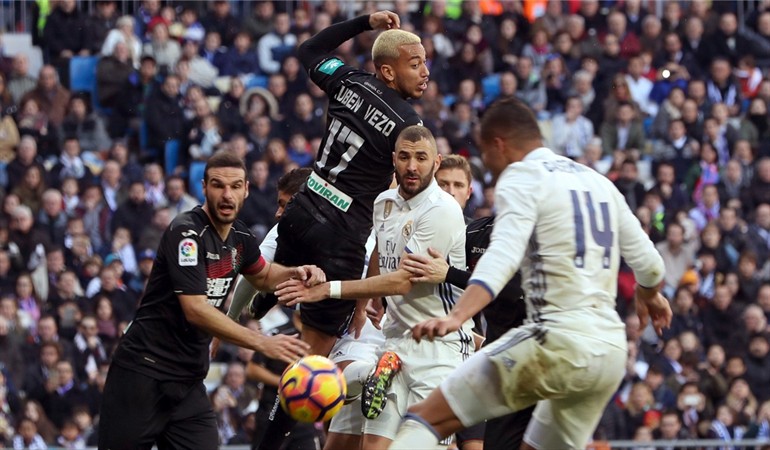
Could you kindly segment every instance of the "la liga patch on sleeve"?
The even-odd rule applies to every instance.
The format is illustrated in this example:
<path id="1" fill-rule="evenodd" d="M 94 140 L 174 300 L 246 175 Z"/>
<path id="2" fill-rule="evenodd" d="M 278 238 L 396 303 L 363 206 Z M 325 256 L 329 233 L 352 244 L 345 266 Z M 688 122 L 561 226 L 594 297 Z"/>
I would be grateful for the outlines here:
<path id="1" fill-rule="evenodd" d="M 179 244 L 178 249 L 178 262 L 179 266 L 196 266 L 198 263 L 198 246 L 195 240 L 188 238 L 182 240 Z"/>

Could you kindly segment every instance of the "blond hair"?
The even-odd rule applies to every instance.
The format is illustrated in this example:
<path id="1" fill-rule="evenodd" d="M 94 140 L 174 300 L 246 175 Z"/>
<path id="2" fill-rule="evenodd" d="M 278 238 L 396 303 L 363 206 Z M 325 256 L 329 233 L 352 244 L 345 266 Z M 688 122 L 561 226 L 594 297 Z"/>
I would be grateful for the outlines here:
<path id="1" fill-rule="evenodd" d="M 372 59 L 376 67 L 380 67 L 381 65 L 399 58 L 399 47 L 403 45 L 420 44 L 421 40 L 420 37 L 413 33 L 399 29 L 393 29 L 382 32 L 376 39 L 372 48 Z"/>

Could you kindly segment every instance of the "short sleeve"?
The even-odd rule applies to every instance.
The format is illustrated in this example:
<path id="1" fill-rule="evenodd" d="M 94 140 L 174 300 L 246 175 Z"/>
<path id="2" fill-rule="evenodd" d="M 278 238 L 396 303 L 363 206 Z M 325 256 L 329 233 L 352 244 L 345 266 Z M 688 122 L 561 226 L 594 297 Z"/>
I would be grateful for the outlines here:
<path id="1" fill-rule="evenodd" d="M 169 229 L 163 236 L 161 246 L 167 257 L 168 272 L 173 290 L 176 294 L 193 295 L 206 295 L 207 289 L 207 277 L 204 256 L 206 251 L 202 249 L 200 237 L 196 231 L 183 225 Z"/>
<path id="2" fill-rule="evenodd" d="M 243 252 L 242 259 L 242 264 L 240 269 L 240 273 L 246 275 L 254 275 L 262 271 L 266 264 L 266 260 L 262 257 L 256 237 L 252 233 L 239 232 L 239 236 L 241 237 Z"/>
<path id="3" fill-rule="evenodd" d="M 259 247 L 259 249 L 263 257 L 266 261 L 271 262 L 274 260 L 274 256 L 277 248 L 277 240 L 278 236 L 277 227 L 276 223 L 269 231 L 263 240 Z"/>

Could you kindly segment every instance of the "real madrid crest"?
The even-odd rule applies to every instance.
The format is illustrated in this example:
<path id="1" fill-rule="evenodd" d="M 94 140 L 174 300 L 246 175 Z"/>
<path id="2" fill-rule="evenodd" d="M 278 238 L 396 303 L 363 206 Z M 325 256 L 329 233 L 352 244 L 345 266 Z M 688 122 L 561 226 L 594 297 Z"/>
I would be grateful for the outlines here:
<path id="1" fill-rule="evenodd" d="M 384 214 L 383 218 L 386 219 L 387 219 L 391 212 L 393 207 L 393 201 L 391 200 L 387 200 L 385 204 L 384 210 Z"/>
<path id="2" fill-rule="evenodd" d="M 409 238 L 412 232 L 412 227 L 413 221 L 409 220 L 404 226 L 402 229 L 402 234 L 404 238 Z"/>

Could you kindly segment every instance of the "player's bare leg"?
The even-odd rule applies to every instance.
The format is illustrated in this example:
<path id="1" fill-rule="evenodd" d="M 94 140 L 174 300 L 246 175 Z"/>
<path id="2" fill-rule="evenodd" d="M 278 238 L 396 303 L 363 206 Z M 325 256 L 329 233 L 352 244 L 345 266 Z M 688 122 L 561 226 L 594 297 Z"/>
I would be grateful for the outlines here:
<path id="1" fill-rule="evenodd" d="M 314 327 L 303 324 L 301 339 L 310 345 L 310 350 L 307 354 L 318 355 L 328 357 L 338 337 L 324 333 Z"/>
<path id="2" fill-rule="evenodd" d="M 396 450 L 419 449 L 437 449 L 438 441 L 464 428 L 463 424 L 455 415 L 440 389 L 434 389 L 426 399 L 410 407 L 407 419 L 401 427 L 390 449 Z"/>
<path id="3" fill-rule="evenodd" d="M 329 432 L 327 438 L 324 448 L 324 450 L 360 450 L 361 446 L 361 436 L 341 433 Z"/>
<path id="4" fill-rule="evenodd" d="M 483 450 L 484 448 L 484 441 L 482 440 L 469 440 L 460 445 L 460 450 Z"/>
<path id="5" fill-rule="evenodd" d="M 364 435 L 362 442 L 362 448 L 368 450 L 387 450 L 390 448 L 390 444 L 394 441 L 385 437 L 374 435 Z"/>
<path id="6" fill-rule="evenodd" d="M 444 438 L 461 430 L 465 427 L 455 415 L 441 390 L 437 388 L 432 391 L 426 399 L 408 408 L 410 413 L 418 416 L 433 427 L 437 434 Z"/>

